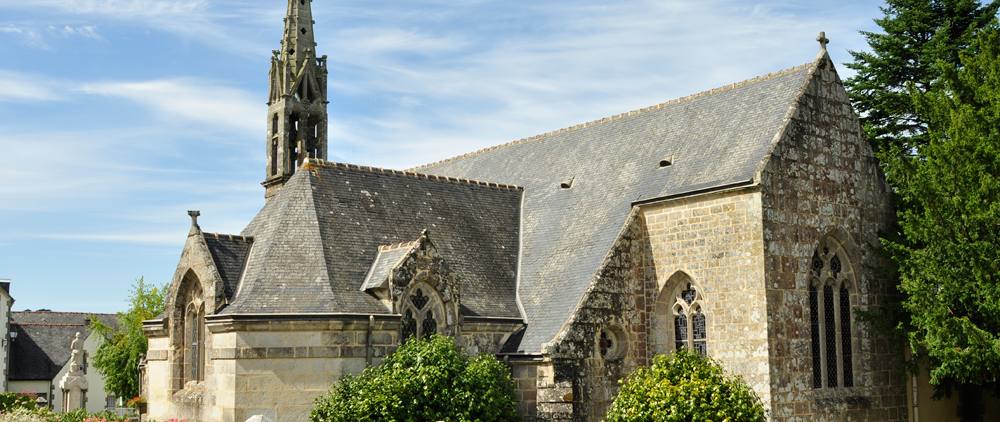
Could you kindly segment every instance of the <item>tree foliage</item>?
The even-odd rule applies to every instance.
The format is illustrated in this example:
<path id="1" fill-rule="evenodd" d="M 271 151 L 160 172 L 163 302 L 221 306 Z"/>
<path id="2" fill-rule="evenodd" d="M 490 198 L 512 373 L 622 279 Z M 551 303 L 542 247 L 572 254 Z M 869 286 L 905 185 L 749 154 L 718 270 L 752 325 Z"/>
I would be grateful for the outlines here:
<path id="1" fill-rule="evenodd" d="M 673 354 L 656 356 L 651 367 L 638 369 L 625 380 L 608 413 L 606 420 L 610 422 L 669 421 L 766 421 L 762 402 L 749 386 L 739 377 L 726 375 L 721 367 L 714 360 L 686 351 L 679 351 Z"/>
<path id="2" fill-rule="evenodd" d="M 885 153 L 906 154 L 926 142 L 927 120 L 916 109 L 909 92 L 911 87 L 924 93 L 930 90 L 932 83 L 942 77 L 938 62 L 959 64 L 959 53 L 971 43 L 980 29 L 987 25 L 995 17 L 1000 4 L 994 0 L 984 7 L 979 0 L 888 0 L 882 9 L 884 16 L 874 21 L 884 32 L 862 32 L 872 51 L 851 51 L 854 61 L 846 65 L 858 73 L 845 82 L 853 104 L 860 115 L 865 128 L 877 151 Z"/>
<path id="3" fill-rule="evenodd" d="M 346 376 L 336 383 L 329 394 L 318 399 L 310 419 L 315 422 L 333 422 L 366 420 L 379 421 L 513 421 L 518 420 L 512 379 L 508 368 L 491 355 L 482 355 L 470 358 L 462 353 L 451 338 L 437 335 L 430 338 L 410 340 L 387 358 L 381 365 L 367 368 L 358 376 Z"/>
<path id="4" fill-rule="evenodd" d="M 149 284 L 141 277 L 134 284 L 130 297 L 130 307 L 127 312 L 119 313 L 116 327 L 107 326 L 96 319 L 91 320 L 94 330 L 104 336 L 105 341 L 96 352 L 94 358 L 94 365 L 105 378 L 105 389 L 118 397 L 130 398 L 139 395 L 139 376 L 138 367 L 142 356 L 146 354 L 148 345 L 142 329 L 142 322 L 156 317 L 164 311 L 166 287 L 156 287 Z"/>
<path id="5" fill-rule="evenodd" d="M 940 64 L 941 78 L 927 92 L 913 91 L 915 110 L 928 121 L 928 143 L 917 148 L 914 155 L 896 157 L 883 163 L 889 168 L 889 180 L 895 187 L 901 203 L 899 215 L 903 240 L 887 242 L 900 268 L 901 287 L 907 296 L 903 305 L 910 316 L 908 337 L 913 350 L 929 358 L 931 381 L 935 386 L 948 383 L 996 386 L 1000 377 L 1000 32 L 995 24 L 983 32 L 967 51 L 961 53 L 961 66 Z"/>

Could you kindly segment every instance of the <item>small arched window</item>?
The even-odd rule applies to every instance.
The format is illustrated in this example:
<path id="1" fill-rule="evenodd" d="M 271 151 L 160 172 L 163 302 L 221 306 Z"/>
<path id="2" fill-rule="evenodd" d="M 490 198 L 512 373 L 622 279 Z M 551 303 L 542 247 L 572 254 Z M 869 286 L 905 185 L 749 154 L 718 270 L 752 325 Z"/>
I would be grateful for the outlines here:
<path id="1" fill-rule="evenodd" d="M 205 348 L 204 343 L 205 334 L 204 331 L 204 308 L 203 304 L 193 302 L 188 305 L 185 324 L 186 329 L 185 336 L 185 361 L 188 362 L 185 381 L 204 381 L 204 376 Z"/>
<path id="2" fill-rule="evenodd" d="M 206 343 L 205 318 L 206 309 L 203 299 L 203 291 L 198 277 L 191 271 L 186 274 L 179 285 L 174 301 L 171 319 L 175 322 L 171 336 L 173 345 L 178 352 L 173 359 L 172 364 L 174 373 L 172 386 L 176 390 L 184 389 L 188 382 L 199 382 L 205 380 Z"/>
<path id="3" fill-rule="evenodd" d="M 410 293 L 403 302 L 401 324 L 401 338 L 403 342 L 414 336 L 422 338 L 438 333 L 443 326 L 444 318 L 444 306 L 434 290 L 428 285 L 422 283 L 410 291 Z"/>
<path id="4" fill-rule="evenodd" d="M 811 258 L 810 267 L 809 298 L 813 388 L 853 387 L 854 383 L 853 374 L 853 364 L 854 331 L 852 325 L 852 302 L 856 302 L 857 291 L 855 276 L 847 254 L 841 243 L 830 237 L 821 241 Z"/>
<path id="5" fill-rule="evenodd" d="M 675 301 L 673 307 L 674 324 L 675 350 L 689 349 L 703 355 L 707 355 L 707 333 L 706 320 L 702 305 L 703 300 L 700 294 L 693 284 L 687 283 L 674 297 Z"/>

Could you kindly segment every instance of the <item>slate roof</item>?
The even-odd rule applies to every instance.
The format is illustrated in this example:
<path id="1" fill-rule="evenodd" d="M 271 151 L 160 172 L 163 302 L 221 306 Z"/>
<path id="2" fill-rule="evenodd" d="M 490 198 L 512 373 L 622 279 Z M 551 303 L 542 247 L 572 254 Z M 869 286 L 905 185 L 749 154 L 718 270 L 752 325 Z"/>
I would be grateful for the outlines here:
<path id="1" fill-rule="evenodd" d="M 16 339 L 11 343 L 10 356 L 9 379 L 17 381 L 42 380 L 53 380 L 69 359 L 71 352 L 70 347 L 77 331 L 84 339 L 88 334 L 90 316 L 95 316 L 104 323 L 112 326 L 116 325 L 116 316 L 112 314 L 97 314 L 35 311 L 11 312 L 11 331 L 17 333 Z"/>
<path id="2" fill-rule="evenodd" d="M 633 203 L 730 185 L 751 182 L 784 125 L 785 118 L 805 86 L 810 75 L 811 63 L 770 75 L 639 110 L 475 152 L 413 169 L 417 172 L 519 185 L 524 187 L 522 249 L 519 288 L 527 325 L 519 351 L 528 353 L 539 352 L 571 316 L 624 223 Z M 564 190 L 559 184 L 572 179 L 572 187 Z M 660 160 L 672 161 L 672 165 L 660 168 Z"/>
<path id="3" fill-rule="evenodd" d="M 224 284 L 224 292 L 227 300 L 231 300 L 237 289 L 253 240 L 252 238 L 225 234 L 204 233 L 204 238 Z"/>
<path id="4" fill-rule="evenodd" d="M 426 229 L 440 254 L 462 281 L 463 313 L 467 315 L 516 318 L 521 316 L 515 300 L 516 271 L 519 243 L 520 204 L 523 190 L 518 187 L 436 177 L 336 163 L 310 162 L 300 169 L 264 207 L 244 231 L 242 235 L 254 238 L 241 284 L 233 301 L 220 314 L 303 313 L 350 313 L 383 314 L 389 313 L 381 302 L 360 289 L 374 261 L 380 245 L 413 241 Z"/>
<path id="5" fill-rule="evenodd" d="M 403 260 L 415 247 L 419 245 L 419 241 L 414 241 L 396 244 L 379 246 L 376 258 L 369 271 L 361 288 L 362 292 L 370 289 L 382 287 L 384 285 L 392 270 L 398 266 Z"/>

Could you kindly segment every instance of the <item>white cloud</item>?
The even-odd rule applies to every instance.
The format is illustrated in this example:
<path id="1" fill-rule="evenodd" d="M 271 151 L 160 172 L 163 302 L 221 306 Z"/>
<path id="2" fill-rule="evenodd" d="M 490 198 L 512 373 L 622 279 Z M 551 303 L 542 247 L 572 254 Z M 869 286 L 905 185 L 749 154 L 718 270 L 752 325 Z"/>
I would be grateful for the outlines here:
<path id="1" fill-rule="evenodd" d="M 61 96 L 57 91 L 55 83 L 47 79 L 17 72 L 7 71 L 0 69 L 0 102 L 9 101 L 53 101 L 60 100 Z"/>
<path id="2" fill-rule="evenodd" d="M 93 25 L 66 25 L 58 26 L 50 25 L 48 29 L 50 33 L 57 34 L 65 38 L 70 38 L 75 37 L 86 38 L 96 40 L 102 40 L 103 38 L 98 31 L 97 27 Z"/>
<path id="3" fill-rule="evenodd" d="M 183 239 L 185 238 L 186 230 L 175 230 L 171 231 L 139 232 L 113 233 L 67 233 L 45 234 L 38 235 L 37 238 L 43 239 L 64 240 L 103 243 L 119 243 L 149 245 L 170 246 L 176 246 L 183 243 Z"/>
<path id="4" fill-rule="evenodd" d="M 104 82 L 84 84 L 78 91 L 88 94 L 123 98 L 146 106 L 162 118 L 179 118 L 187 121 L 215 127 L 221 129 L 230 129 L 254 133 L 263 126 L 265 108 L 261 99 L 245 91 L 227 86 L 219 82 L 191 79 L 171 79 L 137 82 Z"/>
<path id="5" fill-rule="evenodd" d="M 404 167 L 656 103 L 811 61 L 818 49 L 814 34 L 825 29 L 841 49 L 862 47 L 856 31 L 869 21 L 872 12 L 829 2 L 806 7 L 766 0 L 755 4 L 733 0 L 693 2 L 640 0 L 623 2 L 538 3 L 521 8 L 506 8 L 486 2 L 456 5 L 451 16 L 406 15 L 417 5 L 379 5 L 377 17 L 368 9 L 341 8 L 336 23 L 349 26 L 326 35 L 320 26 L 321 46 L 331 46 L 331 98 L 336 104 L 338 96 L 379 98 L 393 103 L 364 115 L 333 115 L 331 153 L 336 159 L 397 167 Z M 508 27 L 520 23 L 519 18 L 529 22 L 522 31 L 510 31 Z"/>

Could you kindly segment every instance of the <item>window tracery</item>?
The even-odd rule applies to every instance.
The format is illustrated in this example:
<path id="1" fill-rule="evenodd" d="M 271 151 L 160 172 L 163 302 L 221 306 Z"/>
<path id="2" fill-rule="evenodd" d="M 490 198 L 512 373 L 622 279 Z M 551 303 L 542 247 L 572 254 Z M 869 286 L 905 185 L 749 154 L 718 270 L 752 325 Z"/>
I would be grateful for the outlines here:
<path id="1" fill-rule="evenodd" d="M 423 283 L 414 288 L 404 302 L 401 323 L 401 337 L 404 343 L 407 339 L 415 336 L 421 338 L 428 337 L 438 332 L 444 317 L 444 309 L 442 303 L 433 289 Z"/>
<path id="2" fill-rule="evenodd" d="M 839 242 L 832 238 L 827 238 L 820 242 L 811 259 L 810 271 L 809 300 L 813 388 L 853 387 L 854 383 L 853 374 L 853 352 L 852 301 L 856 293 L 856 281 L 845 250 Z"/>
<path id="3" fill-rule="evenodd" d="M 691 283 L 687 283 L 686 288 L 677 294 L 673 308 L 675 339 L 675 350 L 689 349 L 703 355 L 707 355 L 707 334 L 706 319 L 702 309 L 702 298 L 699 292 Z"/>

